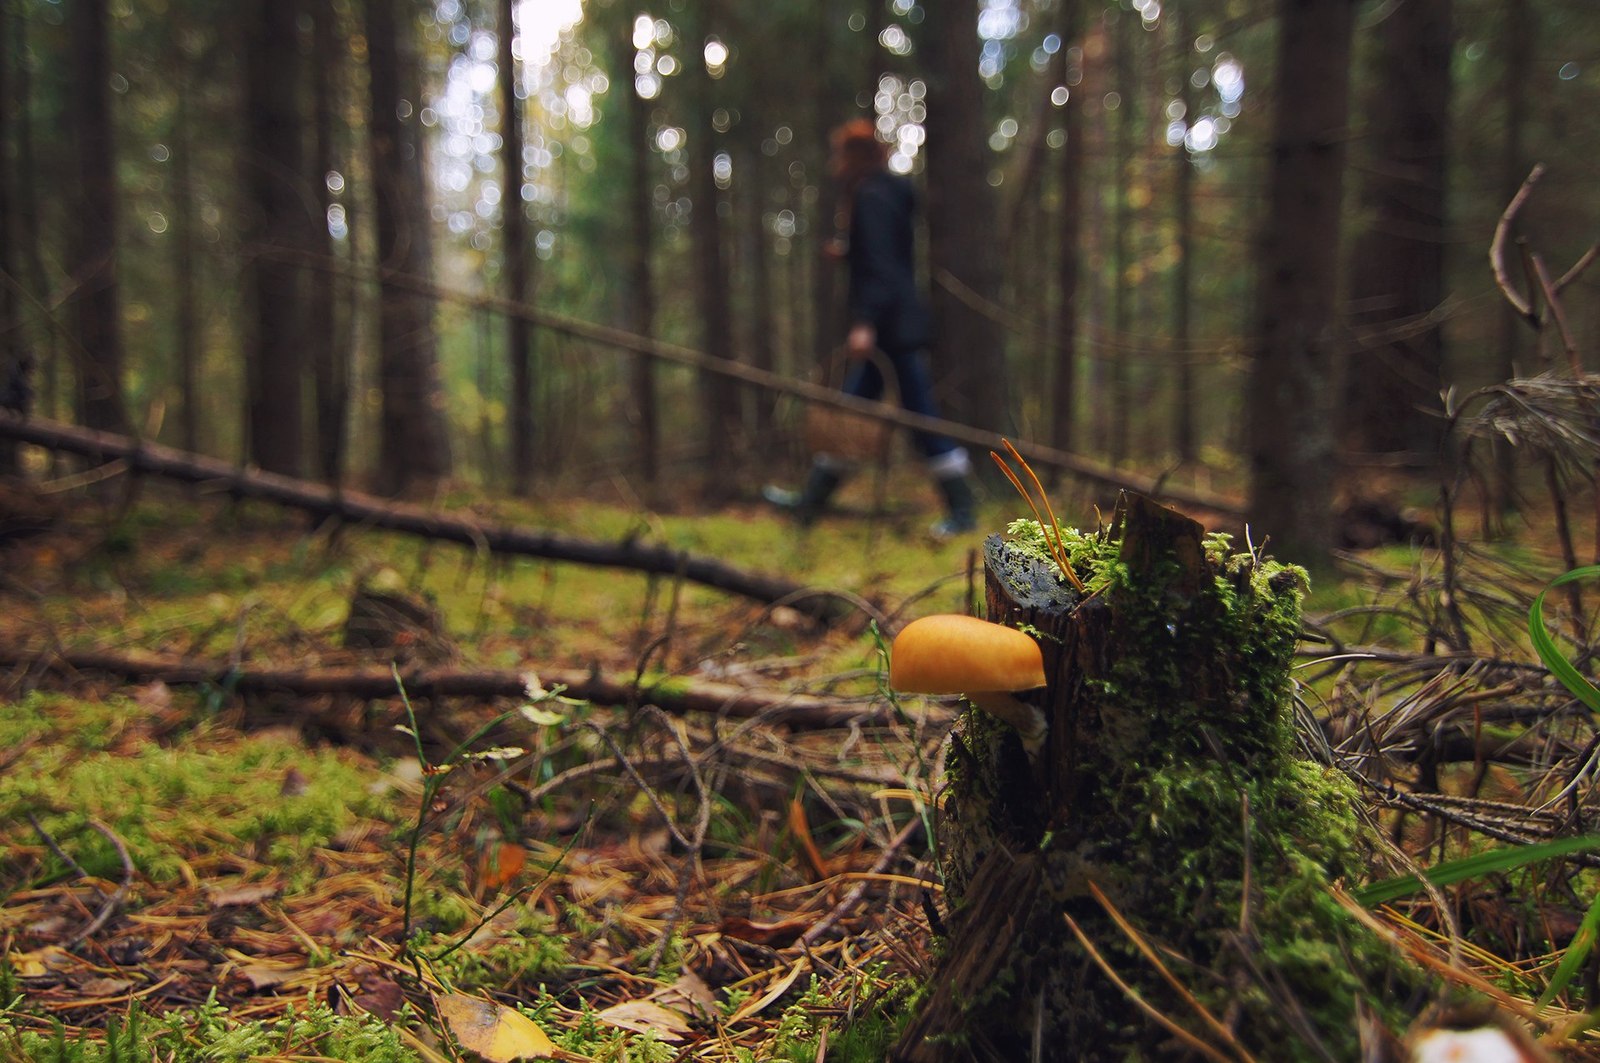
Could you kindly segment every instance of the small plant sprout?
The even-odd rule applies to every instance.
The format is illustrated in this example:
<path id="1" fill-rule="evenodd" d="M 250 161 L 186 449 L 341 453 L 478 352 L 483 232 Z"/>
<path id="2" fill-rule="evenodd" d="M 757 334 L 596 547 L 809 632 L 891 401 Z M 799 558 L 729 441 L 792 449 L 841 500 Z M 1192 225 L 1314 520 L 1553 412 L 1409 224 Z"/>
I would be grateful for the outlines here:
<path id="1" fill-rule="evenodd" d="M 896 636 L 891 651 L 890 686 L 909 693 L 963 694 L 970 703 L 1013 726 L 1031 760 L 1041 750 L 1049 726 L 1043 711 L 1016 698 L 1016 693 L 1046 685 L 1041 649 L 1031 636 L 1010 627 L 959 614 L 935 614 L 912 621 Z"/>
<path id="2" fill-rule="evenodd" d="M 1042 515 L 1027 487 L 999 453 L 990 450 L 990 456 L 1029 506 L 1040 526 L 1047 548 L 1064 576 L 1081 595 L 1087 589 L 1074 571 L 1066 554 L 1063 532 L 1041 483 L 1029 464 L 1007 439 L 1001 439 L 1004 447 L 1025 473 L 1043 504 L 1048 523 Z"/>

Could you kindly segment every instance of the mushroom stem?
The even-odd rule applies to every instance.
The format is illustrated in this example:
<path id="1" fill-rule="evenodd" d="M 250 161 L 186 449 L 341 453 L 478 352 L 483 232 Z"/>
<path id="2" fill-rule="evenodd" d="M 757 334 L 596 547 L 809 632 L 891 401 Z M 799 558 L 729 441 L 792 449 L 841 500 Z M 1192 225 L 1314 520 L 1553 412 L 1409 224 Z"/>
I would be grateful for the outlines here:
<path id="1" fill-rule="evenodd" d="M 972 705 L 985 711 L 1013 727 L 1019 734 L 1025 751 L 1031 760 L 1035 759 L 1042 748 L 1048 729 L 1048 721 L 1042 710 L 1019 699 L 1009 692 L 999 691 L 967 693 L 966 698 Z"/>

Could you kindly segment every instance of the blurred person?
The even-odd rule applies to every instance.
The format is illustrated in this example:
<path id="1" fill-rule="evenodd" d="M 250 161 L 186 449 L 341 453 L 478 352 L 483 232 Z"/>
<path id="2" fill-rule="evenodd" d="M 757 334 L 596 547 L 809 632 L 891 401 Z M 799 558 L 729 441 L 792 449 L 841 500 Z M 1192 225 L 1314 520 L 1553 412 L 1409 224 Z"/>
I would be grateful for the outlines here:
<path id="1" fill-rule="evenodd" d="M 868 400 L 880 399 L 886 386 L 879 365 L 869 357 L 875 349 L 883 353 L 895 375 L 900 402 L 908 411 L 938 417 L 927 353 L 932 340 L 931 316 L 917 288 L 915 257 L 916 194 L 910 180 L 887 170 L 887 150 L 869 119 L 853 119 L 830 134 L 830 166 L 847 213 L 847 241 L 834 241 L 827 251 L 848 264 L 850 325 L 845 345 L 851 364 L 841 391 Z M 945 513 L 929 530 L 939 540 L 972 531 L 976 526 L 975 499 L 971 483 L 971 462 L 966 449 L 940 434 L 915 429 L 912 441 L 944 500 Z M 797 491 L 768 485 L 762 495 L 806 525 L 815 520 L 852 469 L 850 461 L 818 451 L 803 487 Z"/>

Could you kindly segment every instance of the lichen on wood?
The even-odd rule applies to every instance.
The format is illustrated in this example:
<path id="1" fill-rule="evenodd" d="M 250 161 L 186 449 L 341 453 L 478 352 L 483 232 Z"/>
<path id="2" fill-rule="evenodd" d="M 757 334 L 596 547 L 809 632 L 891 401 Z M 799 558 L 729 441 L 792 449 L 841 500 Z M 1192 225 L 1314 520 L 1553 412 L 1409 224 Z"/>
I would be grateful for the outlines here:
<path id="1" fill-rule="evenodd" d="M 1330 894 L 1329 885 L 1361 876 L 1370 849 L 1355 792 L 1340 772 L 1305 759 L 1295 737 L 1290 670 L 1306 577 L 1302 570 L 1261 557 L 1142 497 L 1124 495 L 1108 525 L 1093 535 L 1067 533 L 1065 550 L 1087 591 L 1080 596 L 1055 572 L 1037 526 L 1023 521 L 985 543 L 988 618 L 1033 632 L 1044 652 L 1048 687 L 1037 696 L 1051 724 L 1044 752 L 1031 763 L 1008 727 L 971 712 L 953 736 L 939 838 L 951 912 L 939 966 L 895 1056 L 903 1060 L 1028 1059 L 1037 1041 L 1045 1059 L 1138 1059 L 1172 1055 L 1177 1036 L 1131 996 L 1231 1059 L 1237 1047 L 1264 1059 L 1358 1059 L 1358 1011 L 1397 1022 L 1423 979 L 1352 919 Z"/>

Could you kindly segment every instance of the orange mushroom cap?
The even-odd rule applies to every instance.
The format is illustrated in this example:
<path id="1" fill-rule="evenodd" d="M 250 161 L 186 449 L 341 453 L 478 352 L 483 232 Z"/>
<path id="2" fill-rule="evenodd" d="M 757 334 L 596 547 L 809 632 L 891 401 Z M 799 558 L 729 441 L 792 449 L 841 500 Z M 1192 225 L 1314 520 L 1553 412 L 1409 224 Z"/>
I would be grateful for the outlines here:
<path id="1" fill-rule="evenodd" d="M 890 686 L 909 693 L 944 694 L 955 693 L 1016 692 L 1046 685 L 1041 648 L 1032 637 L 1014 628 L 959 614 L 937 614 L 916 619 L 899 632 L 891 647 Z"/>

